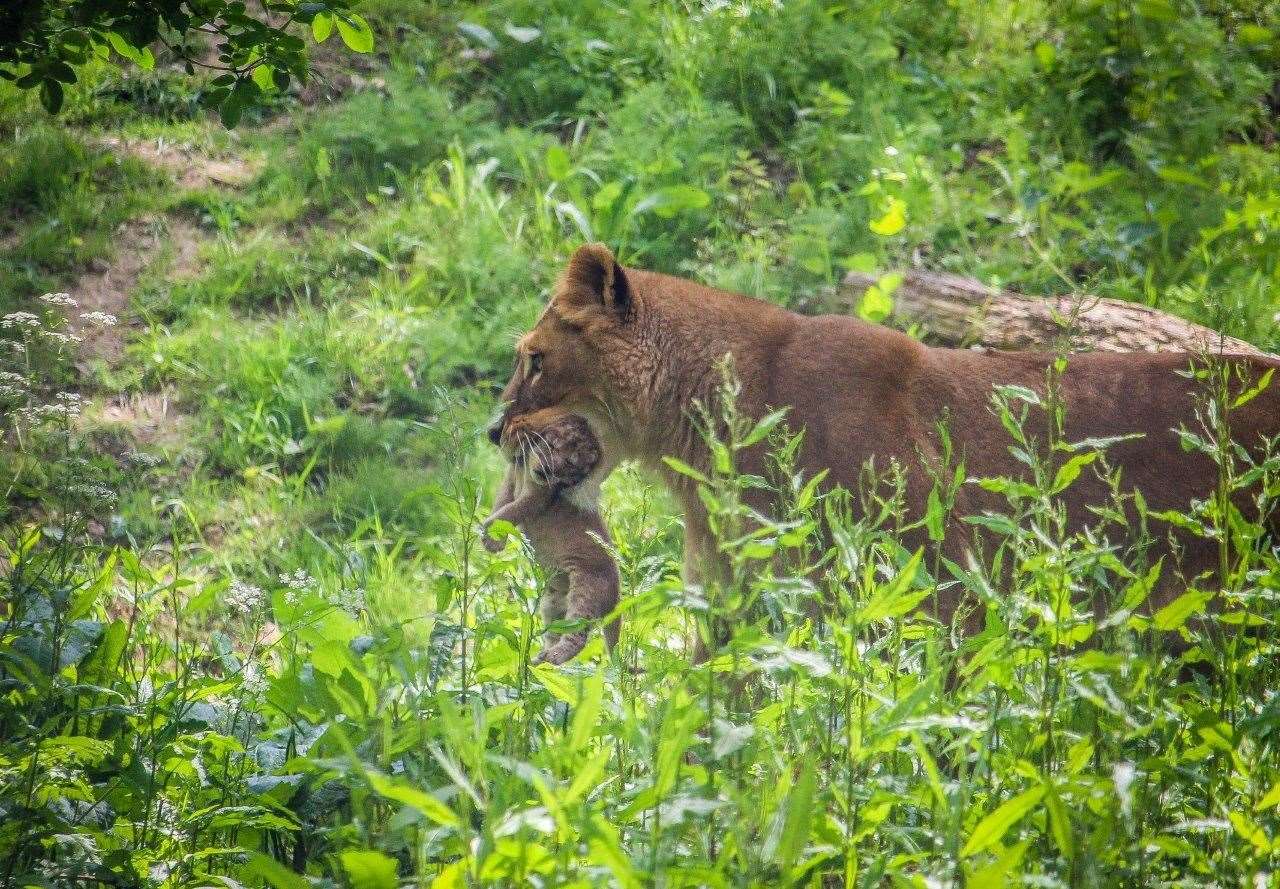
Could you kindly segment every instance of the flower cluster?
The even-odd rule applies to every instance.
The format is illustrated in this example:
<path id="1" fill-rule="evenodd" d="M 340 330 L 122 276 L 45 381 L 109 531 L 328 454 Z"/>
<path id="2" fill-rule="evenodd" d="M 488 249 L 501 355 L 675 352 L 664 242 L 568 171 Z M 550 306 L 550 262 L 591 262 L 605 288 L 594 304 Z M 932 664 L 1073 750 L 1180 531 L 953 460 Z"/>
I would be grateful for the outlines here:
<path id="1" fill-rule="evenodd" d="M 317 588 L 317 581 L 304 569 L 299 568 L 292 574 L 279 574 L 279 581 L 284 590 L 285 601 L 291 606 L 296 605 L 308 594 L 314 592 Z"/>
<path id="2" fill-rule="evenodd" d="M 247 616 L 262 606 L 265 600 L 265 594 L 261 588 L 237 579 L 231 583 L 224 598 L 225 605 L 234 613 L 243 616 Z"/>
<path id="3" fill-rule="evenodd" d="M 98 311 L 93 311 L 86 313 L 81 313 L 80 318 L 83 322 L 99 326 L 114 326 L 119 322 L 115 315 Z"/>
<path id="4" fill-rule="evenodd" d="M 29 312 L 21 311 L 7 314 L 0 318 L 0 328 L 9 329 L 38 329 L 43 326 L 39 317 Z"/>
<path id="5" fill-rule="evenodd" d="M 256 663 L 250 661 L 245 663 L 240 673 L 241 687 L 246 697 L 257 697 L 266 691 L 268 683 L 267 679 Z"/>
<path id="6" fill-rule="evenodd" d="M 139 468 L 146 469 L 152 469 L 158 467 L 164 462 L 162 458 L 152 454 L 135 450 L 129 452 L 125 455 L 125 459 L 130 463 Z"/>
<path id="7" fill-rule="evenodd" d="M 338 591 L 333 600 L 334 605 L 356 616 L 362 613 L 366 606 L 366 596 L 364 588 L 357 588 L 342 589 Z"/>
<path id="8" fill-rule="evenodd" d="M 40 301 L 51 306 L 67 308 L 74 308 L 78 307 L 78 303 L 66 293 L 48 293 L 39 297 Z"/>

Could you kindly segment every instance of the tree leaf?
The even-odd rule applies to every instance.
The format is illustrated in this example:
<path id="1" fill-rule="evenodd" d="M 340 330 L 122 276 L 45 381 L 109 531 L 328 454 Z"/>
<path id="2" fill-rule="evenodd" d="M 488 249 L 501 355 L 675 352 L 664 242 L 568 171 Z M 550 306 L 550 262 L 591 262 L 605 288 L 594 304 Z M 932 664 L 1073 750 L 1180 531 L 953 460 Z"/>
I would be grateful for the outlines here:
<path id="1" fill-rule="evenodd" d="M 317 14 L 313 19 L 311 25 L 313 38 L 318 43 L 324 43 L 331 35 L 334 28 L 334 18 L 331 14 L 322 12 Z"/>
<path id="2" fill-rule="evenodd" d="M 344 43 L 352 50 L 359 53 L 368 53 L 373 50 L 374 40 L 372 30 L 364 18 L 357 14 L 349 13 L 345 17 L 336 19 L 337 28 Z"/>
<path id="3" fill-rule="evenodd" d="M 704 484 L 709 484 L 709 480 L 704 474 L 678 458 L 669 456 L 663 456 L 663 461 L 666 466 L 678 474 L 686 476 Z"/>
<path id="4" fill-rule="evenodd" d="M 63 105 L 64 97 L 63 85 L 57 79 L 47 78 L 41 82 L 40 93 L 41 104 L 51 114 L 57 114 Z"/>
<path id="5" fill-rule="evenodd" d="M 1280 781 L 1254 805 L 1254 811 L 1262 811 L 1280 804 Z"/>

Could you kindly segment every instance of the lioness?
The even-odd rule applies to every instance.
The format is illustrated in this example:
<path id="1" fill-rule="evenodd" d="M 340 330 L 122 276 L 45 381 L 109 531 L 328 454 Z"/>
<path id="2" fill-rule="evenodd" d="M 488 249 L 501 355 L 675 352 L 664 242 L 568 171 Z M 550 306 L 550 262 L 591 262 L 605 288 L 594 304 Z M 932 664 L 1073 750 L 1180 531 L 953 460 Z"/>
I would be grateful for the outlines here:
<path id="1" fill-rule="evenodd" d="M 484 543 L 492 553 L 502 545 L 489 536 L 489 529 L 498 519 L 518 525 L 528 536 L 535 556 L 548 575 L 540 613 L 547 626 L 561 620 L 598 620 L 609 615 L 618 604 L 620 584 L 616 563 L 602 542 L 609 537 L 596 506 L 602 461 L 600 444 L 583 418 L 553 409 L 533 412 L 509 422 L 503 444 L 510 453 L 511 463 L 502 483 L 491 515 L 484 521 Z M 586 630 L 575 630 L 564 635 L 546 634 L 544 648 L 534 661 L 560 665 L 575 657 L 586 646 Z M 603 633 L 610 650 L 618 643 L 619 625 L 616 619 L 605 624 Z"/>
<path id="2" fill-rule="evenodd" d="M 940 457 L 938 422 L 945 417 L 954 443 L 970 477 L 1021 477 L 1027 468 L 1009 453 L 1009 436 L 989 408 L 994 385 L 1015 384 L 1043 392 L 1050 355 L 932 348 L 896 331 L 842 316 L 806 317 L 762 301 L 661 274 L 621 266 L 605 246 L 588 244 L 574 253 L 538 323 L 517 342 L 517 367 L 502 395 L 507 408 L 489 432 L 496 441 L 508 425 L 531 412 L 553 406 L 586 417 L 612 462 L 631 457 L 659 472 L 685 509 L 685 573 L 692 581 L 720 567 L 695 484 L 663 465 L 664 454 L 704 467 L 707 453 L 691 410 L 696 400 L 711 400 L 718 384 L 717 365 L 728 352 L 741 384 L 740 407 L 755 417 L 786 406 L 789 427 L 806 431 L 798 460 L 809 475 L 827 469 L 826 485 L 856 489 L 863 464 L 872 457 L 881 468 L 894 459 L 907 469 L 907 507 L 919 516 L 931 487 L 928 465 Z M 1060 382 L 1068 440 L 1138 433 L 1143 437 L 1112 445 L 1107 457 L 1154 510 L 1180 508 L 1214 490 L 1217 468 L 1204 455 L 1183 453 L 1173 429 L 1194 424 L 1194 383 L 1182 375 L 1195 358 L 1186 354 L 1092 354 L 1072 355 Z M 1250 449 L 1280 432 L 1280 381 L 1229 415 L 1233 438 Z M 1087 472 L 1063 494 L 1075 528 L 1089 519 L 1088 505 L 1105 500 L 1104 481 Z M 1188 577 L 1215 566 L 1216 550 L 1208 540 L 1185 538 L 1180 570 Z M 1001 497 L 969 484 L 962 488 L 954 514 L 968 515 L 1002 506 Z M 1273 359 L 1232 357 L 1251 380 L 1279 364 Z M 943 546 L 957 561 L 970 541 L 954 521 Z M 747 455 L 743 472 L 763 473 L 763 448 Z M 950 623 L 959 601 L 942 596 L 937 617 Z M 1178 590 L 1171 582 L 1148 605 L 1156 608 Z"/>

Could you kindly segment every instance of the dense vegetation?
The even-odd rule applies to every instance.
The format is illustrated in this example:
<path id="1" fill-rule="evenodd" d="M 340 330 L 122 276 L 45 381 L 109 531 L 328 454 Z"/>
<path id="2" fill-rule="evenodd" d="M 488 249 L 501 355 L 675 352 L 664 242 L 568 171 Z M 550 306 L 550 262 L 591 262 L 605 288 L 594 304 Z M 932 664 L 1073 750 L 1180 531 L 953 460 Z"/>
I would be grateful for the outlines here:
<path id="1" fill-rule="evenodd" d="M 1056 498 L 1081 472 L 1106 471 L 1106 442 L 1062 442 L 1061 405 L 1015 388 L 993 393 L 993 407 L 1031 466 L 1031 482 L 940 476 L 927 524 L 939 525 L 957 484 L 984 484 L 1008 497 L 1005 513 L 978 518 L 1002 544 L 964 565 L 947 565 L 901 548 L 900 479 L 882 465 L 863 491 L 823 496 L 791 467 L 787 437 L 729 413 L 719 470 L 703 482 L 736 569 L 728 589 L 692 590 L 680 582 L 679 519 L 661 490 L 629 468 L 614 474 L 604 496 L 624 581 L 623 642 L 611 657 L 597 639 L 567 668 L 537 667 L 539 573 L 517 545 L 491 558 L 475 537 L 502 465 L 481 434 L 511 362 L 511 336 L 534 320 L 565 257 L 583 239 L 606 240 L 624 260 L 795 305 L 810 304 L 847 269 L 942 268 L 1038 294 L 1079 290 L 1157 305 L 1274 350 L 1280 347 L 1280 10 L 1266 0 L 1001 2 L 485 3 L 413 4 L 366 0 L 355 7 L 375 32 L 372 56 L 309 43 L 315 76 L 306 86 L 261 78 L 262 97 L 230 132 L 207 109 L 210 84 L 158 48 L 150 71 L 91 58 L 67 84 L 55 119 L 31 91 L 0 83 L 0 408 L 4 409 L 0 670 L 0 886 L 740 886 L 1272 886 L 1280 876 L 1280 708 L 1274 622 L 1280 565 L 1273 543 L 1229 505 L 1232 491 L 1260 483 L 1266 509 L 1280 490 L 1280 452 L 1253 462 L 1221 436 L 1225 414 L 1249 395 L 1214 368 L 1203 368 L 1202 426 L 1183 435 L 1221 467 L 1216 497 L 1133 525 L 1104 507 L 1089 534 L 1067 534 Z M 1148 560 L 1145 544 L 1174 524 L 1220 541 L 1223 569 L 1150 618 L 1139 607 L 1166 564 Z M 920 609 L 944 585 L 964 587 L 987 616 L 983 634 L 959 640 Z M 710 664 L 690 663 L 692 627 L 713 617 L 730 619 L 735 638 Z M 735 474 L 734 449 L 769 433 L 778 452 L 770 480 Z M 757 528 L 740 503 L 744 484 L 775 488 L 777 514 Z M 893 293 L 890 276 L 861 309 L 880 320 Z M 814 626 L 807 599 L 839 603 L 833 620 Z"/>

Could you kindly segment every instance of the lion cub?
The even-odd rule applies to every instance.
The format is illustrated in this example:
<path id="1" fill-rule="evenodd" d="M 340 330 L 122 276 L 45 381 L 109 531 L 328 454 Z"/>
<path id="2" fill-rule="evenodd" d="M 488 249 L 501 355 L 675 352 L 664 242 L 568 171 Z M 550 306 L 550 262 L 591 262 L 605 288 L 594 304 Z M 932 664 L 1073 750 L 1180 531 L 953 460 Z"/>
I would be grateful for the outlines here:
<path id="1" fill-rule="evenodd" d="M 583 490 L 603 458 L 600 444 L 582 417 L 544 409 L 521 418 L 509 428 L 506 443 L 514 445 L 510 465 L 500 488 L 492 514 L 484 521 L 484 543 L 491 552 L 498 552 L 502 545 L 488 535 L 493 521 L 506 520 L 520 527 L 528 537 L 537 560 L 549 576 L 540 612 L 546 625 L 561 620 L 598 620 L 610 614 L 618 603 L 620 583 L 616 564 L 603 542 L 609 535 L 594 504 L 595 496 Z M 587 630 L 579 630 L 560 636 L 548 633 L 545 647 L 534 661 L 560 665 L 577 655 L 586 644 Z M 619 626 L 617 619 L 603 626 L 604 637 L 610 649 L 618 642 Z"/>

